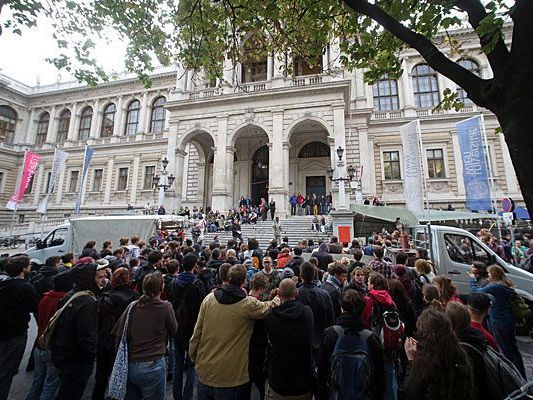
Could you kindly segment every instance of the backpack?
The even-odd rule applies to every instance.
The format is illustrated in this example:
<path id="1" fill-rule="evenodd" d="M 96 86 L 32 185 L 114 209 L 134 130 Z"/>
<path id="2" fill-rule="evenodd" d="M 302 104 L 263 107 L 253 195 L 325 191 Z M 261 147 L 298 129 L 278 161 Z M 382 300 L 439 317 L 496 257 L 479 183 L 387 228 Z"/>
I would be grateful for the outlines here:
<path id="1" fill-rule="evenodd" d="M 487 392 L 493 394 L 493 398 L 503 399 L 511 393 L 520 388 L 525 382 L 525 381 L 513 363 L 500 354 L 495 351 L 492 347 L 488 346 L 485 351 L 481 351 L 477 348 L 468 343 L 460 342 L 463 347 L 472 350 L 482 358 L 486 372 Z"/>
<path id="2" fill-rule="evenodd" d="M 374 300 L 373 304 L 371 328 L 372 332 L 378 337 L 379 337 L 383 345 L 385 358 L 388 360 L 396 359 L 402 346 L 402 339 L 405 327 L 401 320 L 397 309 L 395 305 L 386 306 L 379 302 L 374 296 L 370 295 Z"/>
<path id="3" fill-rule="evenodd" d="M 59 309 L 55 312 L 48 322 L 48 323 L 42 333 L 37 340 L 38 347 L 44 350 L 51 350 L 54 332 L 57 325 L 59 321 L 61 315 L 71 304 L 76 298 L 86 295 L 92 297 L 95 301 L 96 299 L 94 295 L 91 291 L 80 291 L 73 294 L 69 300 Z"/>
<path id="4" fill-rule="evenodd" d="M 353 335 L 346 335 L 343 327 L 336 325 L 332 327 L 338 336 L 331 358 L 331 368 L 328 382 L 329 400 L 363 400 L 372 398 L 372 381 L 373 367 L 368 350 L 367 343 L 368 338 L 372 336 L 372 331 L 365 329 Z"/>

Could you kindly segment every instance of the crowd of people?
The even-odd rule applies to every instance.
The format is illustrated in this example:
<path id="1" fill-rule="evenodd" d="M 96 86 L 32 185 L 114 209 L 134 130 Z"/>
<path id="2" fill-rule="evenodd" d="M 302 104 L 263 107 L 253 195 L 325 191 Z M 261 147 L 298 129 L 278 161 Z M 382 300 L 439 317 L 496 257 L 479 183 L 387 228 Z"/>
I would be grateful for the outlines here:
<path id="1" fill-rule="evenodd" d="M 300 193 L 295 193 L 289 198 L 290 212 L 291 215 L 314 215 L 315 217 L 319 215 L 328 215 L 332 209 L 332 197 L 331 192 L 327 195 L 318 195 L 314 193 L 313 194 L 304 196 Z"/>
<path id="2" fill-rule="evenodd" d="M 527 376 L 516 341 L 513 308 L 517 295 L 501 266 L 473 263 L 470 279 L 471 295 L 460 295 L 450 278 L 440 275 L 425 250 L 418 250 L 412 268 L 409 254 L 397 249 L 400 232 L 374 234 L 364 245 L 355 239 L 350 243 L 340 243 L 335 236 L 320 244 L 305 239 L 293 247 L 277 236 L 265 250 L 254 240 L 204 243 L 190 239 L 184 232 L 158 232 L 153 238 L 124 237 L 117 244 L 105 241 L 100 249 L 95 241 L 88 242 L 80 254 L 48 258 L 43 265 L 21 254 L 0 259 L 0 313 L 5 321 L 0 332 L 0 400 L 8 399 L 11 383 L 18 370 L 26 347 L 31 316 L 35 317 L 39 331 L 32 350 L 33 380 L 26 399 L 81 399 L 94 372 L 93 400 L 112 398 L 164 400 L 167 386 L 171 381 L 174 400 L 192 399 L 194 392 L 199 400 L 250 399 L 255 390 L 261 399 L 388 399 L 422 400 L 501 399 L 511 390 L 493 379 L 490 357 L 505 366 L 506 379 L 520 385 Z M 365 264 L 363 255 L 372 256 Z"/>

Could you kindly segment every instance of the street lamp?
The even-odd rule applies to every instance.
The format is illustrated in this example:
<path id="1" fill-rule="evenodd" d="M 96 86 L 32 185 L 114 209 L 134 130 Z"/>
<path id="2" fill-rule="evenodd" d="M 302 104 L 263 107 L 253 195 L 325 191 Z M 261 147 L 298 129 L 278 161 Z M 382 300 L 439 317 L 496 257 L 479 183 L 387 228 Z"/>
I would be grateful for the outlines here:
<path id="1" fill-rule="evenodd" d="M 334 178 L 335 169 L 330 166 L 327 169 L 327 175 L 331 182 L 337 182 L 339 187 L 339 209 L 347 209 L 345 191 L 345 186 L 344 182 L 352 182 L 355 178 L 360 180 L 360 177 L 358 177 L 360 169 L 352 165 L 348 166 L 347 169 L 348 177 L 344 177 L 344 168 L 345 164 L 342 158 L 344 153 L 344 149 L 340 146 L 336 150 L 337 155 L 339 159 L 337 165 L 339 168 L 338 177 Z"/>
<path id="2" fill-rule="evenodd" d="M 164 192 L 168 191 L 174 182 L 175 178 L 173 174 L 168 174 L 167 168 L 169 161 L 166 157 L 161 161 L 162 167 L 160 171 L 160 175 L 155 175 L 152 180 L 153 188 L 159 190 L 163 189 L 163 193 Z"/>

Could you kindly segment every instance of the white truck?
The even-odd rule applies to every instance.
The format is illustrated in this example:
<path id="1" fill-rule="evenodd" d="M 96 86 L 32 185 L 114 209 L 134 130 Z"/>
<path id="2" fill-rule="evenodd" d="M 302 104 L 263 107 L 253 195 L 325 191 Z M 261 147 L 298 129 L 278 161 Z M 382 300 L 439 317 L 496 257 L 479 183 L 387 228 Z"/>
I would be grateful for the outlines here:
<path id="1" fill-rule="evenodd" d="M 50 233 L 42 240 L 38 241 L 35 247 L 30 248 L 25 252 L 30 258 L 34 258 L 44 262 L 49 256 L 61 256 L 71 252 L 77 257 L 87 242 L 93 240 L 97 242 L 97 248 L 101 248 L 103 242 L 107 240 L 112 241 L 114 247 L 118 247 L 120 237 L 131 237 L 135 235 L 147 240 L 154 236 L 157 229 L 172 229 L 184 225 L 185 217 L 173 215 L 128 215 L 126 216 L 99 216 L 75 218 L 52 229 Z"/>

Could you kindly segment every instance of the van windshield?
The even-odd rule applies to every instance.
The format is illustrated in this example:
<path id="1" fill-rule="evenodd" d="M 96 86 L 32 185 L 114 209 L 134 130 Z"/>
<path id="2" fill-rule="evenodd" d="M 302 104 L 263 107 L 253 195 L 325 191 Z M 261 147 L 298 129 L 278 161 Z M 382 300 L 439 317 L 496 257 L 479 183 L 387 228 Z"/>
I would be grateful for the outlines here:
<path id="1" fill-rule="evenodd" d="M 452 261 L 464 264 L 471 265 L 473 261 L 478 261 L 482 262 L 489 267 L 492 258 L 490 254 L 474 240 L 470 237 L 459 234 L 445 234 L 444 237 L 447 251 L 449 256 Z"/>

